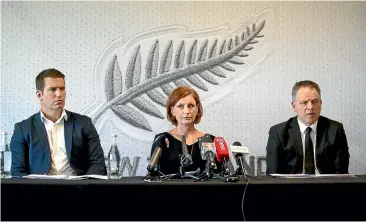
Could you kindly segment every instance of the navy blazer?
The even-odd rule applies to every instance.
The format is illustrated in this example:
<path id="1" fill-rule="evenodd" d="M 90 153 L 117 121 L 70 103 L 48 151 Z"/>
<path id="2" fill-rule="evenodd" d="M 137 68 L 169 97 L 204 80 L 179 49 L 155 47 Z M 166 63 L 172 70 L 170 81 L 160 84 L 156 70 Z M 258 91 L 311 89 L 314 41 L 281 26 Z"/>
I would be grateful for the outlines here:
<path id="1" fill-rule="evenodd" d="M 266 148 L 267 152 L 266 161 L 267 167 L 266 174 L 280 173 L 281 174 L 295 174 L 302 173 L 303 167 L 303 149 L 300 130 L 296 116 L 287 121 L 271 127 L 269 131 L 268 143 Z M 316 140 L 316 149 L 315 153 L 316 157 L 316 164 L 317 168 L 321 174 L 347 174 L 349 165 L 349 149 L 344 129 L 342 124 L 336 121 L 320 116 L 318 120 Z"/>
<path id="2" fill-rule="evenodd" d="M 10 143 L 10 147 L 12 155 L 11 175 L 19 177 L 31 174 L 48 174 L 51 167 L 51 156 L 47 133 L 43 121 L 42 123 L 40 111 L 27 119 L 15 124 L 14 128 L 14 132 Z M 106 175 L 106 169 L 103 149 L 101 146 L 99 136 L 90 118 L 86 116 L 71 112 L 66 110 L 67 119 L 64 123 L 64 127 L 65 143 L 67 155 L 70 165 L 77 175 L 84 175 L 91 174 Z"/>

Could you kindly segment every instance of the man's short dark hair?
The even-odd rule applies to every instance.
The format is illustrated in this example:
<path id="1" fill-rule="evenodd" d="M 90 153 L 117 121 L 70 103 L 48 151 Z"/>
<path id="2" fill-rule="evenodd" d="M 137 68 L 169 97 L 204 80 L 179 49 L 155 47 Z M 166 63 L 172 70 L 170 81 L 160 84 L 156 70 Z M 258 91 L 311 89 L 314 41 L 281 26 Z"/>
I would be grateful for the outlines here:
<path id="1" fill-rule="evenodd" d="M 307 87 L 311 88 L 316 89 L 318 93 L 320 98 L 321 98 L 321 92 L 320 88 L 318 84 L 312 81 L 308 80 L 304 80 L 302 81 L 296 82 L 292 89 L 292 101 L 295 101 L 296 99 L 296 95 L 298 90 L 303 87 Z"/>
<path id="2" fill-rule="evenodd" d="M 36 84 L 36 89 L 42 92 L 43 92 L 45 86 L 45 82 L 44 79 L 48 77 L 53 78 L 61 78 L 65 79 L 65 75 L 56 69 L 52 68 L 51 69 L 47 69 L 40 72 L 37 76 L 35 80 Z"/>

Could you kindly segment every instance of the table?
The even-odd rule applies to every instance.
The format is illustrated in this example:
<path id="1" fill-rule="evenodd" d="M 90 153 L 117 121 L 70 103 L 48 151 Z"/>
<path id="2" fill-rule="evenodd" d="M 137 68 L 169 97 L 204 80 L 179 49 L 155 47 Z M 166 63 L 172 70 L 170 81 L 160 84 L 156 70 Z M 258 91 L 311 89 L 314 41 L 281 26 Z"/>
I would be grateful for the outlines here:
<path id="1" fill-rule="evenodd" d="M 199 182 L 183 179 L 151 183 L 143 181 L 141 177 L 124 177 L 118 180 L 77 180 L 1 179 L 1 220 L 63 220 L 96 220 L 100 221 L 145 220 L 180 220 L 184 221 L 193 220 L 226 221 L 259 220 L 263 221 L 274 220 L 330 220 L 334 221 L 345 220 L 366 220 L 365 202 L 366 198 L 366 175 L 358 175 L 353 178 L 313 178 L 299 179 L 275 178 L 266 176 L 260 177 L 260 180 L 251 178 L 248 183 L 243 181 L 228 183 L 215 179 Z M 310 203 L 312 213 L 304 213 L 308 203 Z"/>

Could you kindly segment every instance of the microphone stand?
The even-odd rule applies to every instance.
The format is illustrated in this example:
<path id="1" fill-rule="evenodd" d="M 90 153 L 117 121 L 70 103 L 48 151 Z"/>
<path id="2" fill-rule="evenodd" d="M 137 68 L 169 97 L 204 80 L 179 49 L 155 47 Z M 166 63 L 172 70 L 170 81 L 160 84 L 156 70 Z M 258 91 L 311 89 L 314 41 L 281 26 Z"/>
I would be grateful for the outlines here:
<path id="1" fill-rule="evenodd" d="M 245 169 L 243 160 L 242 158 L 238 158 L 239 162 L 240 162 L 239 166 L 240 167 L 236 170 L 240 172 L 236 174 L 243 175 L 244 181 L 248 182 L 249 181 L 248 177 L 251 178 L 259 180 L 260 180 L 262 179 L 254 176 L 250 176 L 252 175 L 247 174 Z"/>
<path id="2" fill-rule="evenodd" d="M 235 182 L 239 181 L 239 177 L 233 172 L 234 170 L 231 162 L 229 161 L 231 160 L 225 160 L 227 159 L 223 158 L 223 167 L 222 176 L 225 182 Z"/>
<path id="3" fill-rule="evenodd" d="M 182 154 L 180 159 L 181 159 L 179 168 L 179 172 L 175 174 L 165 175 L 163 176 L 166 178 L 162 180 L 169 179 L 169 180 L 172 179 L 176 178 L 183 179 L 189 179 L 200 180 L 202 179 L 198 177 L 200 176 L 195 176 L 195 174 L 197 174 L 199 170 L 199 168 L 195 171 L 191 171 L 187 172 L 183 169 L 188 166 L 190 165 L 187 165 L 187 158 L 183 155 Z"/>
<path id="4" fill-rule="evenodd" d="M 153 167 L 155 168 L 148 168 L 148 172 L 145 177 L 141 178 L 144 180 L 150 182 L 154 181 L 158 181 L 171 180 L 169 179 L 175 175 L 166 175 L 160 171 L 158 166 Z"/>
<path id="5" fill-rule="evenodd" d="M 186 139 L 184 135 L 181 136 L 182 146 L 182 153 L 180 156 L 180 164 L 179 168 L 178 173 L 166 176 L 170 179 L 171 178 L 189 179 L 199 180 L 199 178 L 193 174 L 197 174 L 199 168 L 195 171 L 191 172 L 187 172 L 183 169 L 185 168 L 188 167 L 192 164 L 192 159 L 191 155 L 188 154 L 188 151 L 186 143 Z M 194 148 L 193 146 L 192 149 Z"/>
<path id="6" fill-rule="evenodd" d="M 228 166 L 226 165 L 230 164 L 224 159 L 223 160 L 223 165 L 222 167 L 223 169 L 221 175 L 213 172 L 213 166 L 210 161 L 207 161 L 206 164 L 206 170 L 200 175 L 198 179 L 197 179 L 192 182 L 195 182 L 199 180 L 208 180 L 209 178 L 214 179 L 218 179 L 225 182 L 235 182 L 239 181 L 239 177 L 234 175 L 230 175 L 230 170 Z M 227 174 L 227 171 L 229 171 L 229 174 Z"/>
<path id="7" fill-rule="evenodd" d="M 211 159 L 207 159 L 205 169 L 197 178 L 198 179 L 193 180 L 193 182 L 196 182 L 200 180 L 203 181 L 209 180 L 207 179 L 211 178 L 215 178 L 214 175 L 215 175 L 213 171 L 214 167 L 216 166 L 215 163 L 211 163 L 213 162 L 209 160 Z"/>
<path id="8" fill-rule="evenodd" d="M 149 182 L 154 181 L 162 181 L 167 179 L 167 176 L 160 171 L 159 170 L 155 170 L 151 172 L 148 172 L 145 177 L 141 178 L 144 180 Z"/>

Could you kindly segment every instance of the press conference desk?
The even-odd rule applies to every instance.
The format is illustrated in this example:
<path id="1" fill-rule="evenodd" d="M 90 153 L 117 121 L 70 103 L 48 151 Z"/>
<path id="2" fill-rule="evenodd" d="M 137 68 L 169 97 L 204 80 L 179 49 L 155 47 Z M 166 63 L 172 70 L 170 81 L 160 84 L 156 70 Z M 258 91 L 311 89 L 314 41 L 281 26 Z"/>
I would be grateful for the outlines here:
<path id="1" fill-rule="evenodd" d="M 250 179 L 248 184 L 243 181 L 228 184 L 218 180 L 212 180 L 201 182 L 193 182 L 189 180 L 179 180 L 150 183 L 144 181 L 139 177 L 125 177 L 119 180 L 53 180 L 19 179 L 2 179 L 1 184 L 1 220 L 86 220 L 90 221 L 129 220 L 184 220 L 237 221 L 244 220 L 242 208 L 246 220 L 349 220 L 366 220 L 366 176 L 358 176 L 354 178 L 333 178 L 289 179 L 264 177 L 260 180 Z M 312 213 L 304 213 L 308 202 Z"/>

